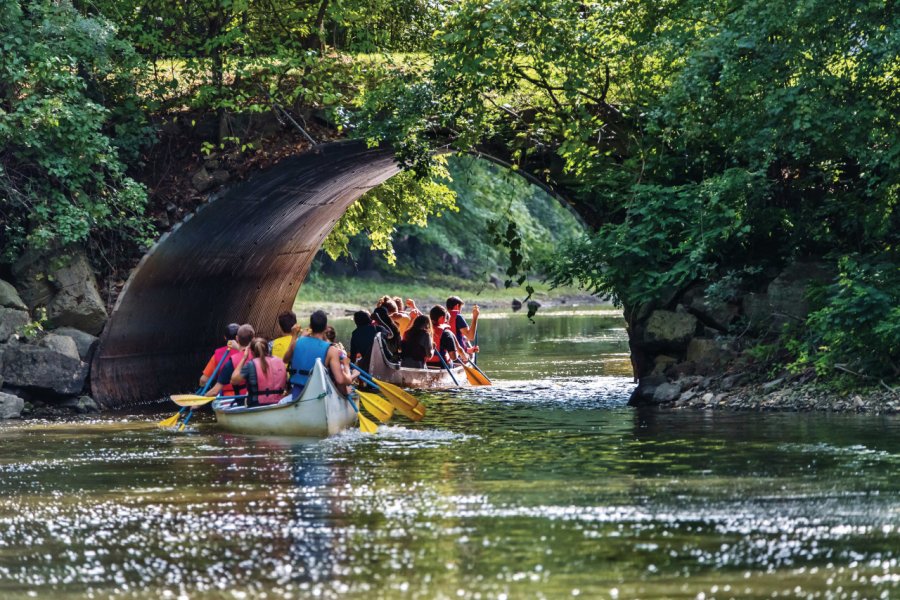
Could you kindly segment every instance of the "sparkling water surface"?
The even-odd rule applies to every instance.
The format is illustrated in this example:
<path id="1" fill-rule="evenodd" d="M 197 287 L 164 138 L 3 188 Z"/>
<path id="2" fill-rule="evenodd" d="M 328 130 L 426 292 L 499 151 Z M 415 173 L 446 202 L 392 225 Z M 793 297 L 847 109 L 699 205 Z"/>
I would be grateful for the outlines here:
<path id="1" fill-rule="evenodd" d="M 154 422 L 173 411 L 164 405 L 158 415 L 115 416 L 80 422 L 0 422 L 0 598 L 237 598 L 900 598 L 900 422 L 897 418 L 856 415 L 746 413 L 635 410 L 625 406 L 632 384 L 622 319 L 613 312 L 541 316 L 533 325 L 521 314 L 480 321 L 481 365 L 495 380 L 494 387 L 419 395 L 429 408 L 426 420 L 414 424 L 398 416 L 372 437 L 353 430 L 325 440 L 250 437 L 219 432 L 211 415 L 202 415 L 189 433 L 158 430 Z"/>

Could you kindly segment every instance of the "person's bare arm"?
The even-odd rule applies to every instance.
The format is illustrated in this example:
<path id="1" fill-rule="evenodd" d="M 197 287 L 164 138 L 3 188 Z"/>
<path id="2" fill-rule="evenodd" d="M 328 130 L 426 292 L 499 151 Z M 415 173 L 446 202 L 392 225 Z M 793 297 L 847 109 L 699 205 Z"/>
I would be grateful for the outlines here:
<path id="1" fill-rule="evenodd" d="M 230 381 L 233 386 L 242 384 L 245 382 L 245 378 L 241 374 L 241 370 L 246 362 L 248 358 L 249 354 L 249 348 L 245 349 L 245 350 L 241 359 L 237 366 L 236 366 L 232 375 Z"/>
<path id="2" fill-rule="evenodd" d="M 480 312 L 478 305 L 474 305 L 472 313 L 472 320 L 468 328 L 462 328 L 461 332 L 470 342 L 474 342 L 476 334 L 477 329 L 477 325 L 478 319 Z"/>
<path id="3" fill-rule="evenodd" d="M 286 365 L 291 365 L 293 355 L 297 339 L 299 335 L 302 330 L 302 328 L 299 324 L 295 324 L 291 331 L 291 341 L 283 359 Z"/>
<path id="4" fill-rule="evenodd" d="M 339 385 L 349 385 L 353 384 L 358 374 L 357 372 L 349 373 L 340 359 L 340 350 L 335 347 L 330 347 L 326 356 L 326 365 L 329 369 L 335 382 Z"/>
<path id="5" fill-rule="evenodd" d="M 222 388 L 222 384 L 218 382 L 210 388 L 206 393 L 205 396 L 210 397 L 215 397 L 221 392 Z"/>

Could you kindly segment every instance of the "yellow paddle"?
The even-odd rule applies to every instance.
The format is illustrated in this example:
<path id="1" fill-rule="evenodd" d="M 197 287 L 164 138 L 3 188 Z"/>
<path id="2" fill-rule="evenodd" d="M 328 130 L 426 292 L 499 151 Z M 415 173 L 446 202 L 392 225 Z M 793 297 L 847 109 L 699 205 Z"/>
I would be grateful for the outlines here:
<path id="1" fill-rule="evenodd" d="M 425 407 L 414 397 L 397 386 L 377 379 L 372 378 L 355 364 L 350 366 L 360 372 L 362 379 L 380 391 L 394 407 L 406 417 L 414 421 L 420 421 L 425 415 L 426 411 Z"/>
<path id="2" fill-rule="evenodd" d="M 366 417 L 360 412 L 358 412 L 359 423 L 360 425 L 360 430 L 365 433 L 373 434 L 377 432 L 378 427 L 375 423 Z"/>
<path id="3" fill-rule="evenodd" d="M 466 372 L 467 378 L 470 384 L 474 386 L 488 386 L 492 385 L 491 380 L 477 367 L 471 364 L 465 364 L 464 362 L 463 366 Z"/>
<path id="4" fill-rule="evenodd" d="M 184 413 L 183 409 L 170 417 L 165 419 L 158 422 L 158 426 L 163 427 L 171 427 L 176 425 L 180 417 Z"/>
<path id="5" fill-rule="evenodd" d="M 393 415 L 394 407 L 386 400 L 374 394 L 357 390 L 357 392 L 364 407 L 374 416 L 383 423 L 388 422 Z"/>
<path id="6" fill-rule="evenodd" d="M 169 397 L 179 406 L 194 408 L 207 404 L 215 400 L 224 397 L 222 396 L 206 396 L 185 394 L 183 395 L 173 395 Z M 246 395 L 241 395 L 239 396 L 229 396 L 226 398 L 246 398 Z"/>

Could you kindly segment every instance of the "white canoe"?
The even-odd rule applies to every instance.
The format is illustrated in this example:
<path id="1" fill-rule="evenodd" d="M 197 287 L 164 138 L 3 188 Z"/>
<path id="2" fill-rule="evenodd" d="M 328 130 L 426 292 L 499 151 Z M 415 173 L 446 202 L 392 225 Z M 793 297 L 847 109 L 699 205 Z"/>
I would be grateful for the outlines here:
<path id="1" fill-rule="evenodd" d="M 289 397 L 276 404 L 253 407 L 226 408 L 227 400 L 216 401 L 213 406 L 218 424 L 227 430 L 239 433 L 258 435 L 274 435 L 312 437 L 323 437 L 335 434 L 356 424 L 358 418 L 352 402 L 338 392 L 321 361 L 317 361 L 309 380 L 300 397 L 293 401 Z"/>
<path id="2" fill-rule="evenodd" d="M 380 333 L 375 336 L 372 351 L 369 371 L 373 377 L 403 387 L 413 389 L 449 389 L 459 387 L 468 387 L 469 385 L 465 370 L 462 366 L 451 367 L 453 378 L 445 368 L 429 368 L 421 369 L 401 367 L 399 363 L 389 360 L 382 343 Z"/>

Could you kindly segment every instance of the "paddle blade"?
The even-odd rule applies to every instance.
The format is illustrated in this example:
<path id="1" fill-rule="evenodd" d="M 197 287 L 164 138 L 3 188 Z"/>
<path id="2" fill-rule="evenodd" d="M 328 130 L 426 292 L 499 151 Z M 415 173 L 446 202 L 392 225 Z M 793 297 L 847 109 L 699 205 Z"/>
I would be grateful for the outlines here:
<path id="1" fill-rule="evenodd" d="M 195 407 L 202 406 L 216 399 L 216 397 L 185 394 L 186 395 L 174 395 L 170 396 L 171 400 L 180 406 L 187 407 Z"/>
<path id="2" fill-rule="evenodd" d="M 358 414 L 360 429 L 363 433 L 373 434 L 376 433 L 378 428 L 376 424 L 361 413 Z"/>
<path id="3" fill-rule="evenodd" d="M 374 394 L 365 392 L 357 391 L 359 395 L 362 405 L 374 416 L 383 423 L 388 422 L 393 415 L 394 407 L 386 400 Z"/>
<path id="4" fill-rule="evenodd" d="M 464 366 L 469 384 L 475 386 L 489 386 L 493 384 L 480 370 L 470 365 L 464 364 Z"/>
<path id="5" fill-rule="evenodd" d="M 172 427 L 176 425 L 181 414 L 181 412 L 177 412 L 172 416 L 158 422 L 158 426 L 163 427 Z"/>
<path id="6" fill-rule="evenodd" d="M 382 393 L 399 412 L 408 418 L 414 421 L 420 421 L 426 414 L 425 406 L 423 405 L 414 397 L 394 384 L 375 379 L 374 381 L 379 387 Z"/>

